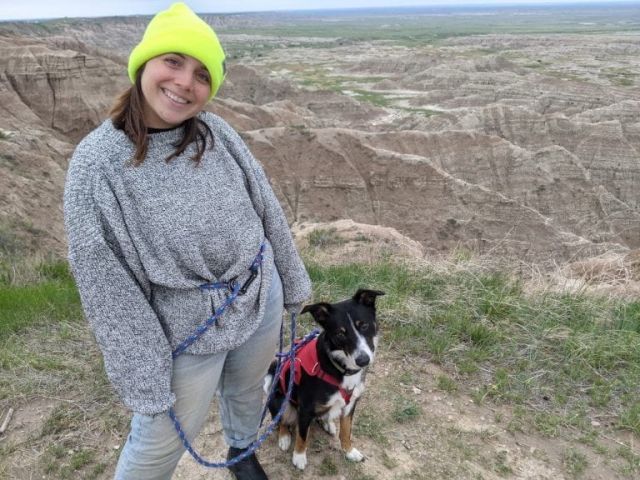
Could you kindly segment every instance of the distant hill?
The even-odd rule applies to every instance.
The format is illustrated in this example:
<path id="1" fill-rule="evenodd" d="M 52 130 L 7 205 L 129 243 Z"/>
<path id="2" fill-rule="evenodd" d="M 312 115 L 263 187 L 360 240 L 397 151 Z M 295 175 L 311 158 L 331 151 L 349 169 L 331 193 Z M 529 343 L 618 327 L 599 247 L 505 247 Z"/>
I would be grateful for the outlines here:
<path id="1" fill-rule="evenodd" d="M 634 27 L 636 18 L 609 11 L 604 23 L 581 26 L 583 18 L 595 18 L 586 9 L 565 25 L 568 33 L 530 33 L 560 28 L 558 24 L 518 23 L 509 27 L 509 19 L 464 23 L 458 15 L 448 19 L 428 13 L 417 22 L 411 10 L 396 16 L 386 12 L 369 24 L 342 11 L 330 24 L 314 16 L 263 14 L 206 17 L 217 28 L 231 60 L 227 81 L 211 108 L 240 130 L 255 155 L 262 161 L 291 222 L 349 220 L 394 228 L 422 244 L 427 252 L 445 252 L 462 246 L 484 254 L 512 257 L 550 265 L 609 253 L 624 254 L 640 247 L 640 90 L 640 32 Z M 125 74 L 126 56 L 143 31 L 147 17 L 0 23 L 0 249 L 25 252 L 35 250 L 65 254 L 61 199 L 67 162 L 76 142 L 103 120 L 114 95 L 129 85 Z"/>

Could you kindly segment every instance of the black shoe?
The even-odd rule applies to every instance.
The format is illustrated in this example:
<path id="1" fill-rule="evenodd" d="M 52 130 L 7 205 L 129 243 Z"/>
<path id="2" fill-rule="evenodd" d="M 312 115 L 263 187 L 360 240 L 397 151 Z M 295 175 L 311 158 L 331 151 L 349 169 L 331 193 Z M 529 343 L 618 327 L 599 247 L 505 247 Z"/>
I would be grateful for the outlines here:
<path id="1" fill-rule="evenodd" d="M 268 480 L 267 476 L 260 464 L 254 452 L 252 454 L 229 468 L 237 480 Z M 234 458 L 247 450 L 233 447 L 230 447 L 227 456 L 227 460 Z"/>

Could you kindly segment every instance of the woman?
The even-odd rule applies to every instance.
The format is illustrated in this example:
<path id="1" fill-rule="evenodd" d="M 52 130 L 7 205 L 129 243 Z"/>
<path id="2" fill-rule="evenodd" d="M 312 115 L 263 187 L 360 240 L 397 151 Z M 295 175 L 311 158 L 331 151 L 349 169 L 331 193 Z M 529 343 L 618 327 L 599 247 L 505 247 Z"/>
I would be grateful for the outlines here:
<path id="1" fill-rule="evenodd" d="M 140 43 L 132 50 L 127 69 L 133 85 L 117 100 L 109 119 L 83 139 L 75 151 L 69 167 L 64 202 L 70 261 L 86 315 L 103 354 L 107 375 L 126 406 L 133 411 L 131 429 L 116 469 L 116 479 L 170 479 L 184 448 L 167 413 L 172 407 L 188 438 L 193 439 L 201 429 L 214 394 L 218 394 L 225 439 L 229 446 L 228 458 L 235 457 L 256 439 L 262 404 L 262 381 L 277 343 L 284 305 L 292 313 L 310 296 L 310 281 L 296 250 L 285 217 L 263 171 L 237 133 L 220 118 L 202 109 L 215 95 L 225 76 L 224 53 L 213 30 L 181 2 L 152 18 Z M 238 480 L 268 478 L 254 454 L 230 468 Z M 194 332 L 232 297 L 224 313 L 194 338 Z"/>

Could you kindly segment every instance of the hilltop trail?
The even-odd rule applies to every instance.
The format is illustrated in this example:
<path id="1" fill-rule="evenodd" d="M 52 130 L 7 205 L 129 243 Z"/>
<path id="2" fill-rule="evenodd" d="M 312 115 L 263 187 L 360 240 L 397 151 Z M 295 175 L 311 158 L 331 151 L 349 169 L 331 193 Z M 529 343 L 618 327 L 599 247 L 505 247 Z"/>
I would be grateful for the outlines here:
<path id="1" fill-rule="evenodd" d="M 259 458 L 270 478 L 284 480 L 325 478 L 331 480 L 362 479 L 376 480 L 433 479 L 473 479 L 496 480 L 507 478 L 525 480 L 570 480 L 573 476 L 566 476 L 566 454 L 575 450 L 575 440 L 562 435 L 550 437 L 518 431 L 518 418 L 511 406 L 478 405 L 463 386 L 456 392 L 448 393 L 438 386 L 440 377 L 449 378 L 451 374 L 429 360 L 431 355 L 425 351 L 422 357 L 406 354 L 384 341 L 385 317 L 380 315 L 382 335 L 377 357 L 367 376 L 367 388 L 356 410 L 353 443 L 366 457 L 364 462 L 355 464 L 345 459 L 337 438 L 331 437 L 318 426 L 314 425 L 308 457 L 309 463 L 303 474 L 291 464 L 291 449 L 285 453 L 278 448 L 275 433 L 258 450 Z M 351 262 L 376 263 L 385 258 L 423 265 L 427 262 L 420 244 L 390 228 L 355 223 L 349 219 L 336 222 L 294 225 L 297 245 L 318 262 L 338 265 Z M 210 460 L 223 461 L 226 451 L 215 407 L 196 443 L 198 451 Z M 223 469 L 204 469 L 185 453 L 176 471 L 176 477 L 185 480 L 224 479 L 233 478 Z M 601 457 L 589 448 L 581 450 L 589 466 L 580 478 L 588 480 L 609 480 L 630 478 L 619 474 L 613 466 L 602 462 Z M 624 444 L 633 445 L 634 440 L 631 434 L 617 433 L 617 437 L 604 435 L 601 447 L 615 450 Z M 397 418 L 397 398 L 404 398 L 418 407 L 419 415 L 413 418 Z M 313 232 L 322 233 L 330 238 L 325 245 L 315 248 L 311 245 Z"/>

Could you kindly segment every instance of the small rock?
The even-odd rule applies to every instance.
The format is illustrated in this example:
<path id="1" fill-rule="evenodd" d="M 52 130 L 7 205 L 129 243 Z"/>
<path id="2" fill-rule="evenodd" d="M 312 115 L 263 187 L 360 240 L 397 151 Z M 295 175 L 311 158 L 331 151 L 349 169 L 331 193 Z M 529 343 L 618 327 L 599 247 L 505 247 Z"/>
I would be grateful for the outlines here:
<path id="1" fill-rule="evenodd" d="M 592 420 L 591 423 L 592 426 L 595 427 L 600 427 L 601 425 L 601 423 L 595 420 Z"/>

